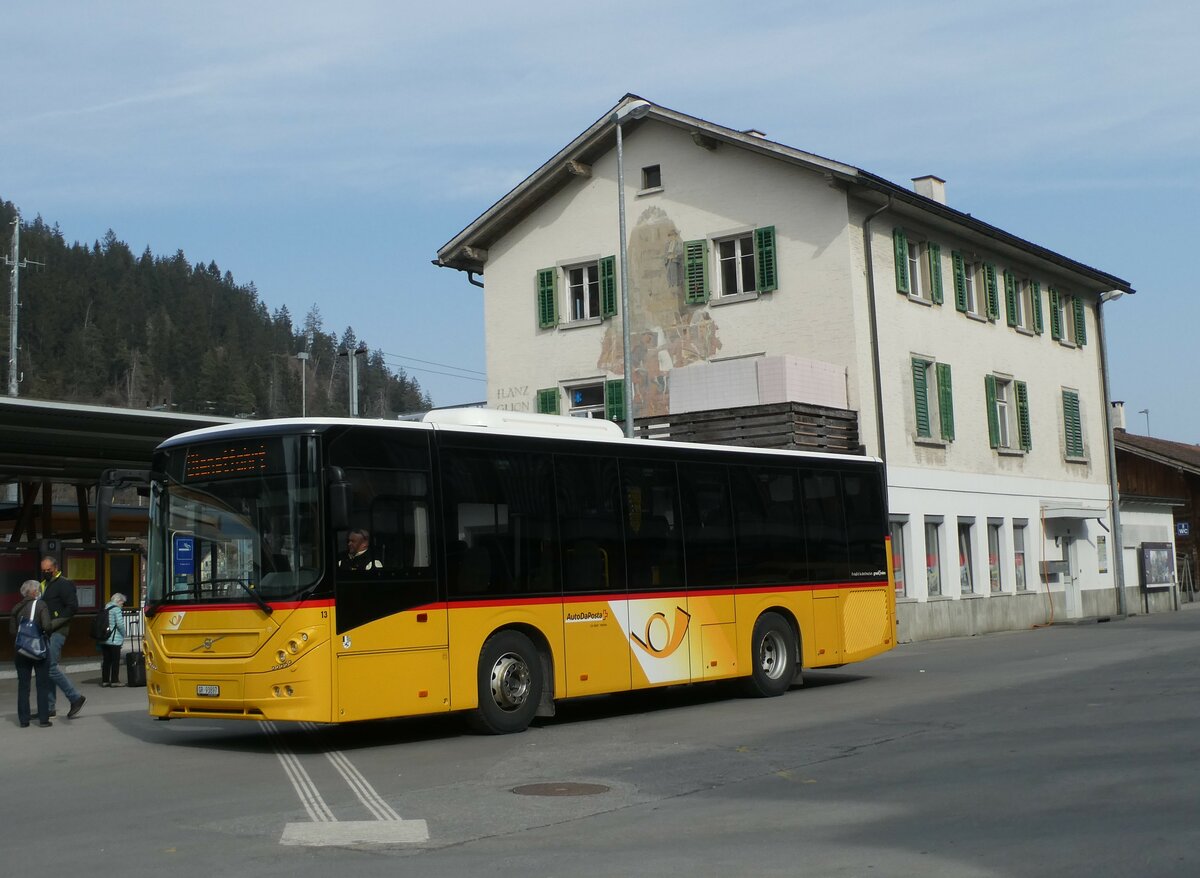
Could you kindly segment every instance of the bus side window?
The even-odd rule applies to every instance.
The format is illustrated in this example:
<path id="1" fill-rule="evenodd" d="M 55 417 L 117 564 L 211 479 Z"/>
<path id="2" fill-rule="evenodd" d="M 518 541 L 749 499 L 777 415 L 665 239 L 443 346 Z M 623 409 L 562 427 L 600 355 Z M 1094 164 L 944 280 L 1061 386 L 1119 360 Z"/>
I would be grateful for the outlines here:
<path id="1" fill-rule="evenodd" d="M 849 574 L 846 525 L 840 474 L 835 471 L 821 472 L 805 472 L 802 477 L 805 531 L 810 560 L 810 575 L 818 582 L 844 582 Z"/>
<path id="2" fill-rule="evenodd" d="M 555 461 L 558 511 L 563 558 L 563 581 L 565 590 L 571 592 L 625 591 L 626 586 L 624 538 L 622 534 L 621 507 L 616 459 L 581 455 L 557 455 Z"/>

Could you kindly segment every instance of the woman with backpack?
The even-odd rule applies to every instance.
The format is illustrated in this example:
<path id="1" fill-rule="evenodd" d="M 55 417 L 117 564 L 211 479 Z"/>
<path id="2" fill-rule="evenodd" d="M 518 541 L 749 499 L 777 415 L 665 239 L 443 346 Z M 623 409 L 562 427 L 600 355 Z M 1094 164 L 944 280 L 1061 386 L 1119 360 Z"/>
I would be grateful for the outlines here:
<path id="1" fill-rule="evenodd" d="M 15 650 L 15 663 L 18 681 L 17 690 L 18 719 L 20 727 L 29 727 L 31 718 L 29 702 L 31 673 L 36 681 L 36 691 L 38 727 L 52 727 L 49 717 L 49 697 L 52 685 L 49 675 L 49 658 L 34 660 Z M 44 601 L 40 600 L 41 591 L 39 581 L 27 579 L 20 587 L 21 601 L 14 606 L 10 620 L 10 630 L 16 636 L 20 624 L 28 620 L 34 621 L 43 633 L 49 630 L 51 615 Z"/>
<path id="2" fill-rule="evenodd" d="M 106 628 L 107 636 L 104 640 L 97 641 L 102 653 L 102 687 L 118 687 L 122 685 L 119 681 L 119 673 L 121 650 L 125 634 L 125 627 L 123 617 L 123 610 L 126 600 L 125 596 L 119 592 L 114 594 L 102 611 L 106 617 L 107 624 Z"/>

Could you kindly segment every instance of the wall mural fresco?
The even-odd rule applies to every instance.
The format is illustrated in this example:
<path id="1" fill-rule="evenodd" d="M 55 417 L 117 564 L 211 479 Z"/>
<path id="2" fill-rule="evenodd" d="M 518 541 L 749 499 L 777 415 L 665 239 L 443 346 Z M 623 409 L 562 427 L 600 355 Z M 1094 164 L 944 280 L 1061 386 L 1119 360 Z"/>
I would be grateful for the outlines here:
<path id="1" fill-rule="evenodd" d="M 683 241 L 675 225 L 660 207 L 649 207 L 638 218 L 631 231 L 627 249 L 629 258 L 630 340 L 633 390 L 637 417 L 660 416 L 669 413 L 670 374 L 673 369 L 708 360 L 721 349 L 718 327 L 707 308 L 686 305 L 683 281 Z M 597 366 L 610 373 L 623 376 L 623 331 L 621 320 L 610 320 L 602 341 Z"/>

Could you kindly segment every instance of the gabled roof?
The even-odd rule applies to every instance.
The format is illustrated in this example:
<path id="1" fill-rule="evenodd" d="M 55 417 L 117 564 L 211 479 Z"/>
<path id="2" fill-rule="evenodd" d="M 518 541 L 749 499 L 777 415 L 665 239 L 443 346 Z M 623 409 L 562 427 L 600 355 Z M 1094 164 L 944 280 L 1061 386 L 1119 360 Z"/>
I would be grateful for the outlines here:
<path id="1" fill-rule="evenodd" d="M 1116 290 L 1133 293 L 1129 282 L 1065 257 L 861 169 L 766 139 L 756 133 L 738 131 L 651 103 L 644 118 L 623 121 L 624 137 L 649 119 L 687 130 L 699 146 L 711 148 L 726 144 L 787 162 L 822 174 L 864 200 L 881 205 L 891 204 L 892 211 L 931 223 L 956 226 L 965 237 L 986 238 L 995 249 L 1012 251 L 1018 258 L 1045 262 L 1082 278 L 1097 291 Z M 629 93 L 577 137 L 438 250 L 434 264 L 479 274 L 484 270 L 488 248 L 536 208 L 565 185 L 585 167 L 616 146 L 615 114 L 627 105 L 645 100 Z"/>
<path id="2" fill-rule="evenodd" d="M 1182 443 L 1129 433 L 1117 428 L 1114 432 L 1114 442 L 1116 449 L 1129 453 L 1141 458 L 1176 468 L 1194 475 L 1200 475 L 1200 445 Z"/>

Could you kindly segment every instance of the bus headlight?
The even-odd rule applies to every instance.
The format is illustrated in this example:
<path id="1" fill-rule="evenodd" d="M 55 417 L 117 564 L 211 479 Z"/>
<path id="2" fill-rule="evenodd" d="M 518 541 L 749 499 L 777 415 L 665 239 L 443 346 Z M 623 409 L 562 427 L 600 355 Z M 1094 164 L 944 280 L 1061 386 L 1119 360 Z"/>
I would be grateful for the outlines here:
<path id="1" fill-rule="evenodd" d="M 277 653 L 277 658 L 280 664 L 287 662 L 287 655 L 281 648 Z"/>

